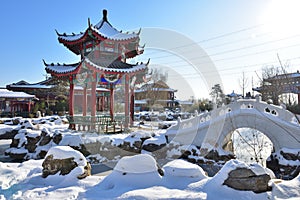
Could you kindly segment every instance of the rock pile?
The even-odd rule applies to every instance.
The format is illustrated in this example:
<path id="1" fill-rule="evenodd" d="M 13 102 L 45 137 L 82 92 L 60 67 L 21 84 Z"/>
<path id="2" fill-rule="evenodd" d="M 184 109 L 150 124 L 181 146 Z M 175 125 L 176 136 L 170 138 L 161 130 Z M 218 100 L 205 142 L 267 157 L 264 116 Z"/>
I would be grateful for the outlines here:
<path id="1" fill-rule="evenodd" d="M 277 152 L 272 153 L 269 158 L 268 158 L 266 163 L 268 168 L 272 170 L 277 178 L 283 179 L 286 180 L 290 180 L 296 177 L 300 172 L 300 149 L 297 150 L 284 148 Z"/>
<path id="2" fill-rule="evenodd" d="M 9 156 L 14 159 L 18 160 L 39 159 L 44 158 L 48 151 L 52 146 L 63 145 L 67 145 L 72 147 L 75 149 L 80 151 L 86 155 L 88 155 L 83 144 L 80 143 L 80 139 L 77 138 L 80 136 L 72 136 L 69 141 L 62 139 L 67 137 L 63 136 L 63 132 L 56 130 L 52 129 L 53 126 L 59 124 L 63 124 L 63 121 L 58 117 L 52 117 L 47 119 L 31 120 L 30 119 L 22 120 L 20 122 L 15 129 L 11 130 L 10 133 L 14 136 L 11 143 L 10 148 L 5 151 L 5 154 Z M 77 141 L 79 142 L 74 142 L 74 140 Z"/>

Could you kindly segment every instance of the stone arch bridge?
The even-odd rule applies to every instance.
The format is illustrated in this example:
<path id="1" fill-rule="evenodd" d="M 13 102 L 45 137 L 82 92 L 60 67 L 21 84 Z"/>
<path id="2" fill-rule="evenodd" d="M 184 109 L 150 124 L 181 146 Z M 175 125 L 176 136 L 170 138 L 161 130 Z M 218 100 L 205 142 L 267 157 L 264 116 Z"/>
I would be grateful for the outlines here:
<path id="1" fill-rule="evenodd" d="M 257 99 L 241 100 L 236 101 L 230 104 L 206 113 L 196 114 L 196 116 L 190 119 L 184 120 L 179 119 L 177 125 L 171 126 L 166 133 L 169 141 L 177 142 L 183 145 L 195 145 L 201 147 L 202 150 L 209 151 L 213 149 L 218 150 L 222 150 L 222 146 L 228 141 L 233 131 L 239 128 L 250 128 L 255 129 L 265 134 L 272 142 L 275 152 L 283 148 L 300 149 L 300 126 L 298 117 L 281 106 L 272 105 L 261 101 L 259 97 Z"/>

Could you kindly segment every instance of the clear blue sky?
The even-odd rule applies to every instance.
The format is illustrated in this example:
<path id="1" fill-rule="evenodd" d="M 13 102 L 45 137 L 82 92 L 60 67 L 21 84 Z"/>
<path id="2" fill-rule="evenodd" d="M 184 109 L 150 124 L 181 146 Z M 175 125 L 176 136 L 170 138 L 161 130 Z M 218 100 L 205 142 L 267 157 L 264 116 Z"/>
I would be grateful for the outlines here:
<path id="1" fill-rule="evenodd" d="M 88 1 L 70 0 L 61 1 L 57 0 L 40 1 L 36 0 L 12 0 L 1 2 L 0 22 L 1 32 L 0 43 L 1 41 L 0 86 L 2 86 L 23 80 L 33 83 L 43 80 L 46 73 L 42 61 L 68 63 L 76 62 L 80 59 L 58 42 L 55 30 L 68 33 L 84 31 L 87 27 L 87 19 L 90 18 L 92 24 L 96 24 L 102 17 L 102 10 L 107 8 L 109 21 L 119 30 L 135 30 L 139 28 L 154 27 L 169 29 L 179 32 L 197 42 L 211 57 L 220 73 L 224 86 L 225 94 L 234 90 L 240 92 L 238 79 L 245 70 L 250 83 L 253 76 L 257 83 L 256 70 L 259 74 L 263 63 L 277 62 L 276 54 L 279 53 L 284 62 L 288 61 L 293 67 L 292 71 L 298 68 L 300 61 L 294 58 L 300 55 L 299 47 L 288 47 L 300 43 L 300 37 L 295 36 L 288 39 L 286 34 L 296 34 L 298 28 L 275 35 L 274 27 L 282 26 L 287 23 L 288 17 L 274 26 L 268 25 L 252 28 L 268 20 L 273 19 L 278 21 L 277 13 L 281 12 L 286 16 L 290 9 L 295 6 L 293 1 L 291 7 L 283 8 L 270 0 L 263 1 L 259 0 L 230 0 L 194 1 L 190 0 L 184 1 L 174 0 L 134 1 L 130 0 L 124 1 L 100 1 L 92 0 Z M 140 58 L 144 60 L 150 56 L 153 63 L 164 63 L 169 62 L 176 69 L 176 65 L 183 69 L 185 65 L 184 61 L 180 66 L 175 58 L 167 57 L 165 53 L 157 53 L 146 49 L 145 54 Z M 185 79 L 189 79 L 191 85 L 198 84 L 191 80 L 198 78 L 188 73 Z M 213 40 L 203 41 L 232 32 L 237 32 Z M 289 18 L 300 18 L 293 15 Z M 279 6 L 284 10 L 276 10 Z M 202 94 L 195 94 L 198 98 Z M 288 29 L 295 26 L 287 27 L 283 29 Z M 247 30 L 238 32 L 243 29 Z"/>

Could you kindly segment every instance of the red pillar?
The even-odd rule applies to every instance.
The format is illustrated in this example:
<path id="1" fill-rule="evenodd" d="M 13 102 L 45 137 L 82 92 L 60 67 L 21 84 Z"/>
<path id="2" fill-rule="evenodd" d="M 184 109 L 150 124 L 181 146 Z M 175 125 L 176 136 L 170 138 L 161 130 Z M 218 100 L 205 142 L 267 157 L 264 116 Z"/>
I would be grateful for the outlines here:
<path id="1" fill-rule="evenodd" d="M 96 74 L 94 71 L 93 76 L 93 78 L 91 90 L 91 111 L 92 121 L 92 125 L 91 129 L 94 130 L 95 128 L 95 122 L 96 118 L 95 120 L 96 112 L 96 86 L 97 84 L 96 77 L 97 79 Z"/>
<path id="2" fill-rule="evenodd" d="M 114 86 L 111 82 L 110 87 L 110 116 L 113 121 L 114 118 Z"/>
<path id="3" fill-rule="evenodd" d="M 129 112 L 129 78 L 130 80 L 129 74 L 126 74 L 125 77 L 125 122 L 124 126 L 125 130 L 128 130 L 129 124 L 129 117 L 130 119 Z"/>
<path id="4" fill-rule="evenodd" d="M 96 116 L 96 75 L 94 72 L 93 77 L 93 78 L 91 90 L 91 116 Z"/>
<path id="5" fill-rule="evenodd" d="M 29 99 L 28 106 L 28 113 L 30 113 L 31 109 L 31 101 Z"/>
<path id="6" fill-rule="evenodd" d="M 11 114 L 14 118 L 14 110 L 12 102 L 11 105 Z"/>
<path id="7" fill-rule="evenodd" d="M 13 114 L 13 104 L 11 100 L 10 103 L 10 108 L 11 112 L 10 110 L 11 114 Z"/>
<path id="8" fill-rule="evenodd" d="M 105 97 L 103 96 L 99 97 L 102 99 L 100 99 L 101 103 L 100 106 L 101 106 L 100 110 L 103 111 L 104 111 L 105 103 Z"/>
<path id="9" fill-rule="evenodd" d="M 134 93 L 134 88 L 132 88 L 131 90 L 131 94 L 130 98 L 131 96 L 130 101 L 130 125 L 133 126 L 134 118 L 134 98 L 135 100 Z"/>
<path id="10" fill-rule="evenodd" d="M 86 116 L 87 114 L 87 89 L 85 86 L 83 89 L 83 109 L 82 107 L 83 112 L 83 116 Z"/>
<path id="11" fill-rule="evenodd" d="M 69 114 L 72 118 L 74 115 L 74 91 L 73 76 L 70 76 L 69 78 L 70 84 L 69 99 Z M 70 124 L 69 129 L 75 129 L 75 124 Z"/>

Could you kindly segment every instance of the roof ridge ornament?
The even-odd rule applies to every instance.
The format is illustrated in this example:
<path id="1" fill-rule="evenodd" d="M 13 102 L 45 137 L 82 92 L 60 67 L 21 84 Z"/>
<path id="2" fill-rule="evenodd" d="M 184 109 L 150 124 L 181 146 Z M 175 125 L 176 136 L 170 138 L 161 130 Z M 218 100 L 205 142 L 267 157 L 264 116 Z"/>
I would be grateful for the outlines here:
<path id="1" fill-rule="evenodd" d="M 135 34 L 140 35 L 141 31 L 141 27 L 138 32 Z"/>
<path id="2" fill-rule="evenodd" d="M 48 65 L 45 61 L 46 60 L 42 59 L 45 66 L 49 66 Z"/>
<path id="3" fill-rule="evenodd" d="M 57 30 L 56 28 L 55 31 L 58 36 L 62 36 L 62 34 L 60 34 Z"/>
<path id="4" fill-rule="evenodd" d="M 107 10 L 105 9 L 103 9 L 103 21 L 104 21 L 108 22 L 107 17 Z"/>
<path id="5" fill-rule="evenodd" d="M 150 57 L 145 65 L 148 66 L 150 62 Z"/>
<path id="6" fill-rule="evenodd" d="M 90 28 L 91 27 L 90 18 L 88 18 L 88 27 Z"/>

